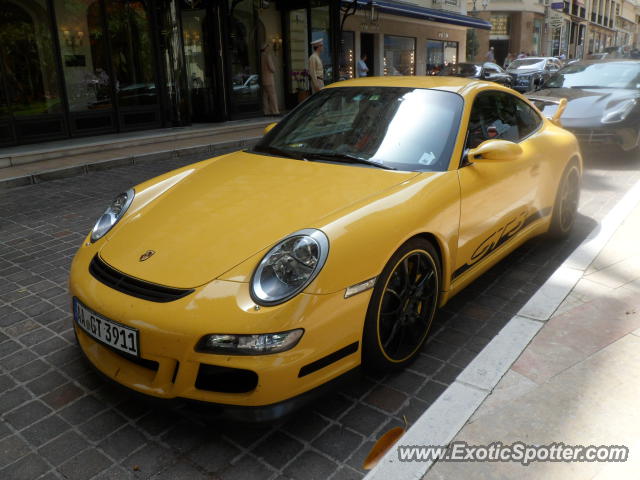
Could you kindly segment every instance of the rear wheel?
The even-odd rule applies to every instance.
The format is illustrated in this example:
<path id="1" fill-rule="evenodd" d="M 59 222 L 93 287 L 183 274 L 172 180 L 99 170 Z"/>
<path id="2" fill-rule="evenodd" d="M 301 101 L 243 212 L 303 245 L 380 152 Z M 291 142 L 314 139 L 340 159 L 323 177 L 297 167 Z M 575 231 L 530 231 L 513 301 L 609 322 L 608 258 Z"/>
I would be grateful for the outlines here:
<path id="1" fill-rule="evenodd" d="M 426 338 L 437 308 L 440 279 L 440 263 L 438 254 L 432 244 L 424 239 L 412 239 L 403 245 L 392 257 L 377 280 L 367 313 L 363 335 L 363 367 L 381 371 L 391 371 L 399 369 L 411 362 L 417 355 Z"/>
<path id="2" fill-rule="evenodd" d="M 560 238 L 568 236 L 575 222 L 580 196 L 580 172 L 576 162 L 572 161 L 566 168 L 563 174 L 556 196 L 551 223 L 549 230 L 549 236 L 556 238 Z"/>

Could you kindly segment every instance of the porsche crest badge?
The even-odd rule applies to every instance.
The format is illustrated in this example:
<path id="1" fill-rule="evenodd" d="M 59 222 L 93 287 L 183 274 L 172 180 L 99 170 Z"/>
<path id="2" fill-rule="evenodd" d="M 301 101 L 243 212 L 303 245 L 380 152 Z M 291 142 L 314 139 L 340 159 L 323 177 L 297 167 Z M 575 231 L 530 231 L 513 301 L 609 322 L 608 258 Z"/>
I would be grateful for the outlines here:
<path id="1" fill-rule="evenodd" d="M 139 258 L 139 261 L 142 262 L 146 261 L 156 253 L 154 250 L 148 250 L 142 254 Z"/>

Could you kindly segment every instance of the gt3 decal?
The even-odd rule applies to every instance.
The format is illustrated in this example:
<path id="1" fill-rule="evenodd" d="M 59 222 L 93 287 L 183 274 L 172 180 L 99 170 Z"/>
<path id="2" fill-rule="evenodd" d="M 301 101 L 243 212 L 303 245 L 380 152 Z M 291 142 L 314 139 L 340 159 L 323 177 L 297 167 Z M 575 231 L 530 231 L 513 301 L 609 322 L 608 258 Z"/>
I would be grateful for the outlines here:
<path id="1" fill-rule="evenodd" d="M 507 223 L 496 230 L 478 246 L 467 263 L 463 265 L 454 272 L 452 276 L 452 280 L 456 278 L 517 234 L 521 230 L 535 221 L 550 215 L 552 209 L 549 207 L 527 216 L 527 212 L 522 212 Z"/>

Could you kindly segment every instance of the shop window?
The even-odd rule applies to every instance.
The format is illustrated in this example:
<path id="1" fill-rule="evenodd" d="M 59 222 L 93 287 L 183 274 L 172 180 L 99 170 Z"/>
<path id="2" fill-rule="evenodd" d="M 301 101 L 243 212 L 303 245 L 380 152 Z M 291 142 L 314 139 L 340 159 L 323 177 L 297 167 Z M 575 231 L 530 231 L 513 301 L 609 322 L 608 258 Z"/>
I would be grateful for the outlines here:
<path id="1" fill-rule="evenodd" d="M 258 68 L 257 28 L 256 15 L 253 0 L 229 0 L 230 23 L 229 32 L 229 51 L 231 62 L 232 91 L 234 108 L 236 112 L 251 112 L 260 110 L 260 86 Z"/>
<path id="2" fill-rule="evenodd" d="M 344 80 L 351 79 L 356 77 L 356 64 L 354 38 L 354 32 L 350 31 L 343 31 L 341 39 L 341 49 L 340 72 L 340 80 Z"/>
<path id="3" fill-rule="evenodd" d="M 435 75 L 448 65 L 457 63 L 458 59 L 458 42 L 434 40 L 428 40 L 427 43 L 427 68 L 426 66 L 427 75 Z"/>
<path id="4" fill-rule="evenodd" d="M 308 70 L 308 50 L 307 45 L 308 39 L 307 14 L 305 9 L 299 9 L 288 12 L 288 33 L 289 39 L 288 43 L 290 68 L 289 88 L 289 92 L 293 94 L 307 92 L 309 88 L 308 78 L 307 74 Z"/>
<path id="5" fill-rule="evenodd" d="M 127 1 L 107 0 L 106 5 L 108 27 L 111 49 L 111 58 L 116 92 L 120 107 L 128 107 L 154 105 L 158 104 L 158 94 L 155 76 L 155 65 L 151 32 L 146 2 L 138 1 Z"/>
<path id="6" fill-rule="evenodd" d="M 8 100 L 13 116 L 27 116 L 62 112 L 61 96 L 51 33 L 50 14 L 45 0 L 0 0 L 0 58 Z"/>
<path id="7" fill-rule="evenodd" d="M 490 33 L 492 35 L 509 35 L 509 15 L 491 15 L 490 20 L 492 27 Z"/>
<path id="8" fill-rule="evenodd" d="M 333 80 L 332 63 L 331 37 L 330 18 L 330 8 L 327 1 L 316 0 L 311 2 L 311 36 L 312 40 L 323 39 L 323 48 L 320 57 L 322 61 L 324 70 L 324 81 L 325 85 L 329 83 Z"/>
<path id="9" fill-rule="evenodd" d="M 388 35 L 384 35 L 384 75 L 415 75 L 415 56 L 416 42 L 415 38 Z"/>
<path id="10" fill-rule="evenodd" d="M 55 5 L 60 51 L 70 111 L 75 112 L 90 110 L 100 110 L 112 108 L 112 81 L 108 64 L 106 38 L 103 34 L 104 17 L 103 17 L 100 2 L 93 0 L 55 0 Z"/>

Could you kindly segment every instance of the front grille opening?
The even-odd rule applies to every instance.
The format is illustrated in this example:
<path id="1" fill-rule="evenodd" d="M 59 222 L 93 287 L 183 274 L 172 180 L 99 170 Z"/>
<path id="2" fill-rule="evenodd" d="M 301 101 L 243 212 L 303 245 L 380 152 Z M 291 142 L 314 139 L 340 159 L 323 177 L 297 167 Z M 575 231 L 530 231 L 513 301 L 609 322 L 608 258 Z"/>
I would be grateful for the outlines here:
<path id="1" fill-rule="evenodd" d="M 169 287 L 148 282 L 129 276 L 112 268 L 100 259 L 96 254 L 90 263 L 89 270 L 93 277 L 109 287 L 121 292 L 135 297 L 154 302 L 165 303 L 177 300 L 186 296 L 194 291 L 193 289 L 181 289 Z"/>
<path id="2" fill-rule="evenodd" d="M 128 361 L 135 364 L 150 370 L 157 372 L 159 368 L 159 363 L 155 361 L 149 360 L 131 355 L 107 345 L 102 344 L 107 348 L 114 353 L 118 355 Z"/>
<path id="3" fill-rule="evenodd" d="M 195 386 L 201 390 L 226 393 L 244 393 L 252 391 L 257 387 L 258 381 L 258 376 L 255 372 L 248 370 L 231 368 L 204 364 L 200 364 Z"/>

